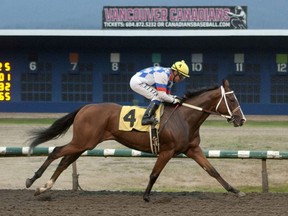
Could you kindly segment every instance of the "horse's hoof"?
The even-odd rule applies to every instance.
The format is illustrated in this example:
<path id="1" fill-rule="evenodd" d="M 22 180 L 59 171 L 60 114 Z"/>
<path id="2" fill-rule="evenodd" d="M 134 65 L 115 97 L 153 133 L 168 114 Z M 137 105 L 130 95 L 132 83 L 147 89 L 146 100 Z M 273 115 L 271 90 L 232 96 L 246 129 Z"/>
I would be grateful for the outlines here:
<path id="1" fill-rule="evenodd" d="M 144 201 L 149 202 L 150 202 L 150 197 L 148 196 L 144 196 L 143 199 Z"/>
<path id="2" fill-rule="evenodd" d="M 34 194 L 34 196 L 37 196 L 41 194 L 40 188 L 37 188 Z"/>
<path id="3" fill-rule="evenodd" d="M 238 197 L 242 197 L 247 195 L 243 192 L 239 191 L 237 194 Z"/>
<path id="4" fill-rule="evenodd" d="M 29 188 L 33 183 L 33 181 L 32 180 L 28 178 L 27 180 L 26 178 L 26 188 Z"/>

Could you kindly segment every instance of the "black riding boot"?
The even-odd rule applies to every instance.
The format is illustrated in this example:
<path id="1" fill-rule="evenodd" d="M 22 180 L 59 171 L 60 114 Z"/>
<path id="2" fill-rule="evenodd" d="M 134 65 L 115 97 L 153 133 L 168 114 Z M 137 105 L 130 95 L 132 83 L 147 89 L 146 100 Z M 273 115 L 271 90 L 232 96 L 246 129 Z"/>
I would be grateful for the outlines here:
<path id="1" fill-rule="evenodd" d="M 159 106 L 159 105 L 152 101 L 151 101 L 144 114 L 142 121 L 142 125 L 146 125 L 153 124 L 156 120 L 154 116 L 155 113 Z"/>

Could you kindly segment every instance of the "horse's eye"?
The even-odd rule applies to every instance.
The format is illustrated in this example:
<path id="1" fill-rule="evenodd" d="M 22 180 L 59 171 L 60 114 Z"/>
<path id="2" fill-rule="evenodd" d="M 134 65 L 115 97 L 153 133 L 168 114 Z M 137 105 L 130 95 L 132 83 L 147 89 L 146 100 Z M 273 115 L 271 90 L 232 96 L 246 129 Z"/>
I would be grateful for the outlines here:
<path id="1" fill-rule="evenodd" d="M 235 97 L 229 97 L 228 100 L 232 103 L 236 103 L 237 99 L 236 101 Z"/>
<path id="2" fill-rule="evenodd" d="M 235 103 L 237 101 L 233 98 L 229 100 L 231 101 L 229 102 Z"/>

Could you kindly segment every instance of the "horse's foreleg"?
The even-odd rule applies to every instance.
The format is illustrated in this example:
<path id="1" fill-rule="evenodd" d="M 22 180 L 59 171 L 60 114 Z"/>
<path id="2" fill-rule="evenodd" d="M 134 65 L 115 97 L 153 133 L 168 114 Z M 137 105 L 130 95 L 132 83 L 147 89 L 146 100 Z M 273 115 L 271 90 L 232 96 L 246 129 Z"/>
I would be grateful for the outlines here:
<path id="1" fill-rule="evenodd" d="M 37 188 L 34 194 L 36 196 L 49 190 L 52 188 L 57 179 L 64 170 L 67 169 L 68 166 L 79 158 L 82 153 L 83 152 L 81 152 L 70 155 L 67 155 L 63 157 L 54 173 L 53 174 L 50 179 L 43 187 Z"/>
<path id="2" fill-rule="evenodd" d="M 209 175 L 213 177 L 229 192 L 235 193 L 236 194 L 240 197 L 245 195 L 246 194 L 233 187 L 227 182 L 223 179 L 217 171 L 211 164 L 207 159 L 202 150 L 200 147 L 195 147 L 197 148 L 191 149 L 185 154 L 188 156 L 188 157 L 194 159 Z"/>
<path id="3" fill-rule="evenodd" d="M 163 169 L 169 161 L 173 156 L 174 155 L 174 151 L 167 151 L 163 152 L 160 152 L 153 169 L 150 175 L 149 182 L 143 196 L 143 199 L 147 202 L 151 201 L 150 200 L 150 193 L 153 186 L 160 174 Z"/>
<path id="4" fill-rule="evenodd" d="M 59 156 L 58 154 L 62 147 L 55 147 L 53 151 L 49 154 L 46 160 L 41 167 L 37 170 L 32 178 L 28 179 L 26 179 L 26 187 L 28 188 L 39 178 L 40 178 L 45 171 L 51 163 L 55 160 L 59 158 Z"/>

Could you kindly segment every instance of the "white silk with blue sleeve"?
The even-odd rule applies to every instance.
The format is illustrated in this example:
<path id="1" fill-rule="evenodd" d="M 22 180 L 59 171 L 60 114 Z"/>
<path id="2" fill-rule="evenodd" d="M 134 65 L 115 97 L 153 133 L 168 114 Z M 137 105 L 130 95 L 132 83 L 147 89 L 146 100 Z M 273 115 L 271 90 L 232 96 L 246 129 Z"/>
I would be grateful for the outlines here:
<path id="1" fill-rule="evenodd" d="M 130 87 L 136 92 L 141 95 L 150 100 L 157 100 L 161 102 L 167 102 L 172 103 L 174 99 L 172 95 L 170 95 L 173 84 L 172 80 L 170 80 L 170 76 L 172 72 L 171 68 L 159 67 L 152 67 L 146 68 L 138 72 L 131 78 L 130 83 Z"/>

